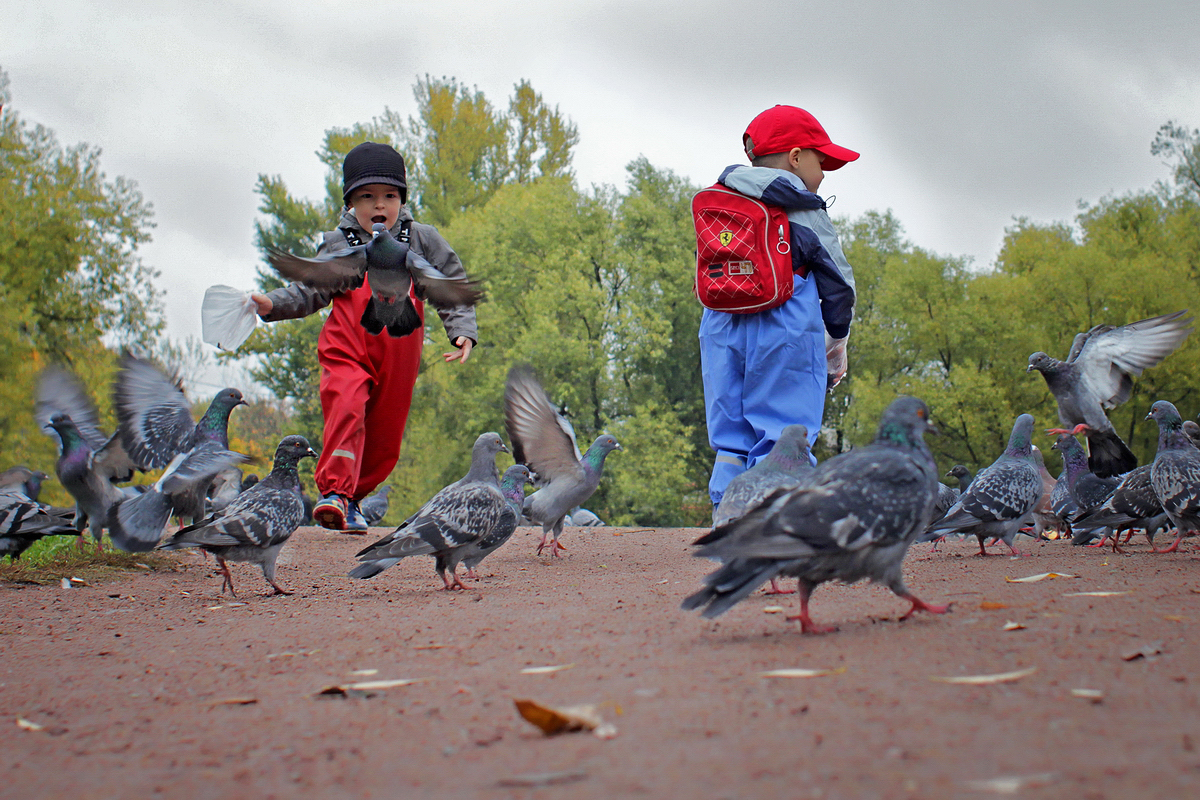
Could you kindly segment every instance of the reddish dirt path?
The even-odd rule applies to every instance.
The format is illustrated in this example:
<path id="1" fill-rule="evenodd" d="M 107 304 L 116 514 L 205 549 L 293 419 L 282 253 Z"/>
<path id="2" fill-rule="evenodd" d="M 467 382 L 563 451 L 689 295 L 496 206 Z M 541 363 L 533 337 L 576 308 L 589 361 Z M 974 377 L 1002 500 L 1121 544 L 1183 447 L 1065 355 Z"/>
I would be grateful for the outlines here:
<path id="1" fill-rule="evenodd" d="M 256 567 L 233 565 L 241 606 L 217 595 L 220 582 L 196 556 L 180 556 L 178 571 L 129 574 L 106 584 L 78 588 L 2 586 L 0 594 L 0 726 L 7 725 L 0 797 L 433 797 L 502 798 L 723 797 L 995 797 L 1007 784 L 971 782 L 1024 776 L 1015 797 L 1200 797 L 1200 643 L 1200 567 L 1192 554 L 1153 555 L 1140 543 L 1124 556 L 1057 543 L 1019 542 L 1033 558 L 973 557 L 974 544 L 951 545 L 939 554 L 915 547 L 906 564 L 910 587 L 925 600 L 956 603 L 951 614 L 895 621 L 907 605 L 879 586 L 822 586 L 812 602 L 815 621 L 842 626 L 834 635 L 804 636 L 766 606 L 794 607 L 794 599 L 755 595 L 715 622 L 677 608 L 711 565 L 686 554 L 699 530 L 568 530 L 569 557 L 549 564 L 532 556 L 537 536 L 528 528 L 486 563 L 478 591 L 444 593 L 428 559 L 413 559 L 366 583 L 343 577 L 363 539 L 303 529 L 285 551 L 279 579 L 298 594 L 270 598 Z M 607 742 L 584 732 L 546 738 L 515 715 L 514 696 L 567 705 L 600 701 L 620 733 Z M 353 699 L 315 699 L 314 694 L 332 683 L 417 677 L 425 682 Z M 931 682 L 930 677 L 1006 672 L 1031 667 L 1038 671 L 1012 684 L 965 686 Z M 784 667 L 845 668 L 829 677 L 768 679 L 758 673 Z M 1081 576 L 1019 585 L 1004 580 L 1052 570 Z M 1121 655 L 1155 641 L 1162 655 L 1126 661 Z M 526 666 L 574 664 L 554 674 L 521 675 Z M 1099 704 L 1072 696 L 1073 687 L 1103 690 Z M 1086 591 L 1132 592 L 1110 597 L 1063 596 Z M 19 728 L 18 717 L 45 726 L 40 732 Z M 1004 633 L 1009 619 L 1028 628 Z M 253 705 L 221 704 L 253 697 Z"/>

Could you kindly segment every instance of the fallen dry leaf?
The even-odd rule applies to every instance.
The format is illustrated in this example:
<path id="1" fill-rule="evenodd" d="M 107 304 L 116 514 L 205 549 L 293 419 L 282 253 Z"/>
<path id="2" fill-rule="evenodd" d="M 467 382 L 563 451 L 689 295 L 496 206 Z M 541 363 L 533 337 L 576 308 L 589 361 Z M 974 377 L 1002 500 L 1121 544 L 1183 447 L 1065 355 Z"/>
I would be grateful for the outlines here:
<path id="1" fill-rule="evenodd" d="M 1065 593 L 1063 597 L 1105 597 L 1127 595 L 1133 593 L 1130 591 L 1088 591 L 1084 592 Z"/>
<path id="2" fill-rule="evenodd" d="M 425 678 L 419 678 L 417 679 L 398 679 L 358 682 L 347 684 L 346 688 L 362 691 L 370 691 L 401 687 L 423 682 L 429 680 Z"/>
<path id="3" fill-rule="evenodd" d="M 1000 610 L 1010 608 L 1007 604 L 999 602 L 987 601 L 980 602 L 980 610 Z"/>
<path id="4" fill-rule="evenodd" d="M 1003 631 L 1011 631 L 1027 629 L 1025 625 L 1014 621 L 1007 621 L 1003 627 Z"/>
<path id="5" fill-rule="evenodd" d="M 575 664 L 571 663 L 569 664 L 529 667 L 524 668 L 520 670 L 520 674 L 533 675 L 553 673 L 573 668 Z"/>
<path id="6" fill-rule="evenodd" d="M 497 786 L 508 788 L 517 787 L 538 787 L 570 783 L 588 778 L 588 772 L 581 770 L 574 771 L 564 771 L 541 773 L 529 773 L 502 779 L 497 782 Z"/>
<path id="7" fill-rule="evenodd" d="M 1048 579 L 1061 578 L 1075 578 L 1076 576 L 1064 573 L 1060 573 L 1048 572 L 1016 579 L 1005 576 L 1006 582 L 1013 583 L 1030 583 L 1037 582 Z"/>
<path id="8" fill-rule="evenodd" d="M 522 717 L 548 735 L 584 730 L 591 731 L 600 738 L 612 739 L 617 733 L 615 726 L 610 723 L 605 723 L 599 715 L 598 706 L 593 704 L 556 708 L 525 699 L 514 699 L 514 704 Z"/>
<path id="9" fill-rule="evenodd" d="M 25 730 L 37 732 L 44 730 L 44 726 L 21 717 L 18 717 L 16 721 L 17 726 Z"/>
<path id="10" fill-rule="evenodd" d="M 933 676 L 929 679 L 934 681 L 953 684 L 978 685 L 988 685 L 1015 681 L 1037 672 L 1037 666 L 1019 670 L 1003 673 L 966 676 L 947 676 L 943 677 Z"/>
<path id="11" fill-rule="evenodd" d="M 1187 617 L 1182 616 L 1178 615 L 1164 615 L 1163 619 L 1168 621 L 1179 622 L 1187 622 Z"/>
<path id="12" fill-rule="evenodd" d="M 214 701 L 210 704 L 214 706 L 223 705 L 250 705 L 255 704 L 258 702 L 257 698 L 249 697 L 235 697 Z"/>
<path id="13" fill-rule="evenodd" d="M 847 671 L 847 667 L 843 667 L 824 669 L 790 668 L 782 668 L 759 673 L 759 677 L 800 678 L 822 677 L 832 675 L 841 674 Z"/>
<path id="14" fill-rule="evenodd" d="M 1071 689 L 1070 694 L 1075 697 L 1091 700 L 1094 703 L 1098 703 L 1103 699 L 1104 695 L 1103 691 L 1098 689 L 1082 688 Z"/>
<path id="15" fill-rule="evenodd" d="M 1140 658 L 1149 658 L 1163 653 L 1163 641 L 1155 641 L 1141 646 L 1135 649 L 1127 651 L 1121 656 L 1124 661 L 1131 661 Z"/>
<path id="16" fill-rule="evenodd" d="M 379 670 L 377 669 L 360 669 L 349 672 L 349 674 L 355 676 L 360 676 L 367 677 L 372 676 L 378 674 Z"/>
<path id="17" fill-rule="evenodd" d="M 413 647 L 414 650 L 429 650 L 442 649 L 448 646 L 444 644 L 429 644 L 427 645 L 418 645 Z"/>
<path id="18" fill-rule="evenodd" d="M 783 606 L 773 605 L 769 606 L 765 606 L 762 610 L 764 613 L 773 614 L 781 613 L 785 610 Z"/>
<path id="19" fill-rule="evenodd" d="M 1057 775 L 1053 773 L 1043 773 L 1034 775 L 1018 776 L 1006 776 L 983 780 L 968 781 L 964 784 L 972 790 L 1000 794 L 1015 794 L 1024 789 L 1048 785 L 1056 779 Z"/>

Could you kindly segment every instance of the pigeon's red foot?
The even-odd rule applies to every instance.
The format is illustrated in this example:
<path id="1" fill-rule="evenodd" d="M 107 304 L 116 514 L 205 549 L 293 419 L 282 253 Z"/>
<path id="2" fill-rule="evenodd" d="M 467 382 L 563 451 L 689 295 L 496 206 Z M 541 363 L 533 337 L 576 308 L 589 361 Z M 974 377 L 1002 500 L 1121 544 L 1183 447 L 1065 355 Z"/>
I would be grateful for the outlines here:
<path id="1" fill-rule="evenodd" d="M 806 612 L 801 614 L 787 617 L 786 621 L 799 621 L 801 624 L 801 633 L 817 635 L 834 632 L 838 630 L 837 626 L 816 625 L 811 619 Z"/>
<path id="2" fill-rule="evenodd" d="M 910 601 L 912 605 L 908 611 L 900 617 L 901 621 L 908 619 L 917 611 L 923 611 L 934 614 L 942 614 L 950 612 L 951 604 L 937 605 L 927 603 L 912 595 L 900 595 L 905 599 Z"/>
<path id="3" fill-rule="evenodd" d="M 294 592 L 286 590 L 277 585 L 273 580 L 267 580 L 273 589 L 272 596 L 278 595 L 289 596 L 293 595 Z"/>
<path id="4" fill-rule="evenodd" d="M 1086 547 L 1096 548 L 1105 546 L 1108 541 L 1109 537 L 1107 533 L 1099 542 L 1091 543 L 1084 546 Z"/>
<path id="5" fill-rule="evenodd" d="M 765 590 L 765 594 L 769 595 L 792 594 L 797 591 L 793 589 L 784 589 L 779 586 L 778 578 L 772 578 L 770 584 L 769 588 Z"/>
<path id="6" fill-rule="evenodd" d="M 474 580 L 478 580 L 479 578 L 478 574 L 474 572 L 474 569 L 469 567 L 466 571 L 465 576 L 469 578 Z"/>
<path id="7" fill-rule="evenodd" d="M 1162 554 L 1176 552 L 1183 537 L 1183 533 L 1181 531 L 1170 546 L 1161 550 L 1153 548 L 1153 552 Z"/>

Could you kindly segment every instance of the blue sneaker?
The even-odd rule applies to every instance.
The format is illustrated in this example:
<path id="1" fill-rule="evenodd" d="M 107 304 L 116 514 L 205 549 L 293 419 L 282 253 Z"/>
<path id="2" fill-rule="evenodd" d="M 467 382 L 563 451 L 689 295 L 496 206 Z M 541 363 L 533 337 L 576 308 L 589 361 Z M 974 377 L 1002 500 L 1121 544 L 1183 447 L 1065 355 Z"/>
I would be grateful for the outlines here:
<path id="1" fill-rule="evenodd" d="M 348 514 L 348 504 L 346 499 L 339 495 L 333 494 L 322 496 L 314 507 L 313 513 L 314 520 L 322 527 L 333 530 L 339 531 L 344 529 L 346 518 Z"/>
<path id="2" fill-rule="evenodd" d="M 368 524 L 361 512 L 358 502 L 352 500 L 347 503 L 348 506 L 344 521 L 343 530 L 348 532 L 365 533 L 368 529 Z"/>

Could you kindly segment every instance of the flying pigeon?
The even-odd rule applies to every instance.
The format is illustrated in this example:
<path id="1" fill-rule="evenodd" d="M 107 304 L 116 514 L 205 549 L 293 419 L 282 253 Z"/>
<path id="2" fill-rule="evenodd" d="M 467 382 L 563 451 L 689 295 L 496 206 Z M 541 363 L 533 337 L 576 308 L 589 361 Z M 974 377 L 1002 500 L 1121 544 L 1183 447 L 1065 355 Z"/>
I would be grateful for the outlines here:
<path id="1" fill-rule="evenodd" d="M 1133 528 L 1146 529 L 1149 540 L 1153 543 L 1153 531 L 1163 527 L 1166 521 L 1166 514 L 1154 491 L 1151 474 L 1152 464 L 1139 467 L 1125 475 L 1104 503 L 1080 515 L 1075 521 L 1076 525 L 1086 529 L 1102 527 L 1113 528 L 1113 552 L 1120 552 L 1120 532 L 1129 531 L 1126 541 L 1131 537 Z"/>
<path id="2" fill-rule="evenodd" d="M 0 489 L 0 559 L 7 554 L 14 561 L 37 540 L 47 535 L 77 535 L 70 511 L 66 509 L 46 509 L 27 496 L 18 485 Z"/>
<path id="3" fill-rule="evenodd" d="M 734 478 L 728 485 L 713 517 L 713 529 L 723 526 L 744 516 L 763 502 L 767 496 L 778 489 L 791 489 L 801 484 L 814 473 L 814 468 L 811 462 L 807 426 L 797 424 L 785 427 L 769 453 L 752 467 Z M 789 594 L 795 591 L 781 589 L 777 577 L 772 579 L 767 594 Z"/>
<path id="4" fill-rule="evenodd" d="M 539 555 L 548 544 L 553 557 L 566 548 L 559 541 L 566 517 L 572 508 L 582 505 L 594 493 L 602 475 L 605 459 L 610 451 L 623 449 L 614 437 L 608 434 L 601 434 L 581 457 L 533 371 L 528 366 L 515 366 L 509 372 L 505 389 L 505 417 L 507 431 L 512 442 L 514 459 L 529 466 L 544 485 L 525 499 L 525 514 L 543 528 L 543 537 L 537 549 Z"/>
<path id="5" fill-rule="evenodd" d="M 1159 427 L 1158 449 L 1151 468 L 1151 481 L 1155 494 L 1177 531 L 1175 540 L 1163 553 L 1176 551 L 1185 534 L 1200 529 L 1200 451 L 1193 446 L 1182 431 L 1183 422 L 1175 406 L 1169 402 L 1160 400 L 1153 404 L 1147 418 L 1155 420 Z"/>
<path id="6" fill-rule="evenodd" d="M 375 494 L 362 500 L 359 505 L 359 510 L 368 526 L 377 524 L 387 513 L 389 506 L 389 494 L 392 489 L 391 485 L 385 485 Z"/>
<path id="7" fill-rule="evenodd" d="M 526 466 L 517 464 L 508 468 L 502 476 L 499 485 L 512 514 L 505 513 L 494 529 L 473 544 L 468 546 L 461 562 L 465 567 L 467 577 L 477 579 L 475 569 L 482 560 L 502 546 L 511 536 L 521 519 L 525 495 L 524 488 L 527 483 L 531 484 L 533 480 L 532 474 Z"/>
<path id="8" fill-rule="evenodd" d="M 207 515 L 222 511 L 243 491 L 242 474 L 241 468 L 237 466 L 230 466 L 219 472 L 213 479 L 208 494 Z"/>
<path id="9" fill-rule="evenodd" d="M 417 555 L 435 555 L 435 567 L 447 590 L 466 588 L 457 575 L 457 565 L 472 552 L 471 547 L 499 531 L 503 525 L 516 525 L 512 518 L 513 512 L 499 486 L 495 458 L 497 453 L 509 451 L 497 433 L 489 432 L 479 436 L 473 446 L 471 468 L 465 477 L 441 490 L 394 531 L 358 553 L 359 564 L 348 575 L 359 580 L 374 577 L 406 557 Z M 445 575 L 448 569 L 453 580 Z"/>
<path id="10" fill-rule="evenodd" d="M 90 454 L 90 468 L 103 479 L 113 483 L 127 482 L 133 478 L 135 466 L 125 449 L 118 433 L 108 435 L 101 430 L 98 413 L 81 381 L 72 373 L 60 366 L 49 366 L 38 377 L 34 417 L 42 430 L 49 434 L 53 432 L 52 418 L 59 415 L 68 417 Z"/>
<path id="11" fill-rule="evenodd" d="M 171 515 L 189 507 L 197 494 L 203 494 L 205 486 L 209 485 L 218 474 L 246 460 L 245 456 L 208 444 L 179 454 L 174 458 L 158 481 L 136 496 L 122 501 L 110 514 L 109 523 L 110 536 L 116 546 L 128 552 L 141 552 L 153 550 L 158 544 Z"/>
<path id="12" fill-rule="evenodd" d="M 981 556 L 986 556 L 985 541 L 990 538 L 1002 540 L 1014 555 L 1021 555 L 1012 544 L 1016 534 L 1042 496 L 1043 486 L 1038 462 L 1034 455 L 1031 441 L 1034 419 L 1030 414 L 1020 414 L 1015 421 L 1006 450 L 988 467 L 976 475 L 958 501 L 941 520 L 930 526 L 927 535 L 972 534 L 978 537 Z"/>
<path id="13" fill-rule="evenodd" d="M 936 496 L 937 469 L 922 436 L 930 426 L 926 404 L 916 398 L 898 397 L 884 413 L 874 443 L 834 457 L 818 466 L 810 479 L 793 490 L 778 490 L 745 516 L 698 539 L 694 555 L 721 561 L 723 565 L 704 579 L 705 587 L 683 601 L 685 611 L 703 607 L 703 617 L 716 617 L 753 592 L 758 585 L 778 575 L 799 578 L 800 615 L 789 619 L 800 620 L 802 632 L 819 633 L 833 629 L 815 625 L 808 614 L 808 602 L 813 589 L 830 579 L 851 583 L 866 578 L 883 583 L 912 604 L 902 620 L 919 610 L 944 614 L 949 606 L 930 605 L 911 594 L 903 582 L 901 563 L 912 540 L 928 526 Z"/>
<path id="14" fill-rule="evenodd" d="M 97 548 L 101 548 L 104 529 L 110 526 L 110 514 L 127 497 L 109 478 L 101 466 L 102 458 L 92 450 L 70 417 L 64 414 L 55 414 L 48 423 L 60 442 L 60 454 L 56 462 L 55 471 L 59 481 L 76 502 L 75 527 L 81 535 L 85 527 L 91 532 Z"/>
<path id="15" fill-rule="evenodd" d="M 1059 419 L 1067 430 L 1056 429 L 1050 432 L 1085 433 L 1090 444 L 1089 468 L 1101 478 L 1125 474 L 1137 466 L 1136 458 L 1117 434 L 1105 412 L 1128 400 L 1132 390 L 1133 379 L 1171 354 L 1191 332 L 1193 317 L 1183 318 L 1186 310 L 1135 322 L 1124 326 L 1099 325 L 1075 336 L 1067 361 L 1059 361 L 1041 351 L 1030 354 L 1027 372 L 1036 370 L 1041 373 L 1057 402 Z"/>
<path id="16" fill-rule="evenodd" d="M 236 595 L 227 561 L 243 561 L 260 564 L 265 578 L 276 594 L 292 594 L 275 583 L 276 560 L 283 546 L 302 521 L 303 509 L 297 465 L 302 458 L 318 456 L 303 436 L 289 435 L 282 439 L 276 449 L 273 468 L 267 476 L 237 497 L 224 511 L 213 515 L 196 524 L 181 529 L 158 548 L 164 550 L 198 547 L 214 555 L 223 576 L 222 593 L 227 586 L 231 594 Z"/>
<path id="17" fill-rule="evenodd" d="M 367 278 L 372 294 L 360 322 L 370 334 L 378 334 L 386 327 L 390 336 L 402 337 L 421 327 L 421 320 L 409 297 L 409 290 L 414 279 L 421 295 L 438 308 L 476 305 L 483 295 L 477 282 L 447 277 L 403 242 L 398 241 L 381 222 L 372 225 L 372 239 L 363 244 L 309 258 L 295 256 L 276 249 L 268 249 L 268 260 L 283 277 L 323 290 L 342 292 L 359 288 Z"/>
<path id="18" fill-rule="evenodd" d="M 114 384 L 114 401 L 119 422 L 118 427 L 125 448 L 139 469 L 147 471 L 166 467 L 177 455 L 200 449 L 223 452 L 229 450 L 228 427 L 230 414 L 235 407 L 246 404 L 241 391 L 231 388 L 224 389 L 216 395 L 199 421 L 194 421 L 189 405 L 182 391 L 151 362 L 126 353 L 121 360 L 121 366 Z M 206 503 L 212 480 L 195 485 L 194 491 L 175 495 L 173 501 L 175 513 L 195 524 L 206 517 Z"/>

